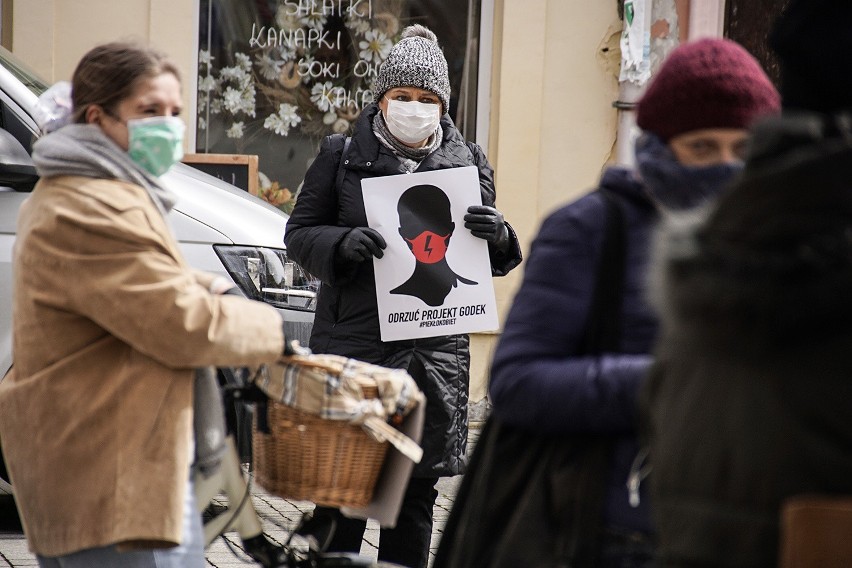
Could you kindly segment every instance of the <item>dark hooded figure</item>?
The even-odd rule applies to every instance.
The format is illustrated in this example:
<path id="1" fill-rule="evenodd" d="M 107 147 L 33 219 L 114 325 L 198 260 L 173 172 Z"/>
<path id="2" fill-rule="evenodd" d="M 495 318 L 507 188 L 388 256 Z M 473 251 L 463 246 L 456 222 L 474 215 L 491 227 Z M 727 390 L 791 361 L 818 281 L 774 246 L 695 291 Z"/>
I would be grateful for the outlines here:
<path id="1" fill-rule="evenodd" d="M 852 191 L 852 93 L 850 77 L 852 49 L 852 26 L 848 2 L 841 0 L 792 0 L 769 36 L 781 68 L 782 115 L 755 125 L 743 174 L 710 209 L 695 218 L 674 220 L 664 228 L 653 273 L 656 283 L 653 298 L 661 316 L 661 333 L 645 392 L 644 419 L 650 441 L 651 483 L 658 534 L 658 565 L 671 568 L 788 566 L 778 552 L 785 549 L 784 506 L 803 495 L 818 495 L 828 499 L 846 499 L 852 492 L 852 326 Z M 822 558 L 847 566 L 835 550 L 824 546 Z"/>
<path id="2" fill-rule="evenodd" d="M 394 289 L 389 293 L 417 297 L 430 306 L 439 306 L 443 304 L 448 294 L 459 282 L 474 286 L 477 282 L 459 276 L 449 266 L 446 259 L 446 254 L 455 224 L 452 220 L 449 199 L 441 189 L 432 185 L 417 185 L 406 190 L 400 198 L 397 208 L 400 226 L 399 233 L 406 242 L 416 260 L 414 272 L 404 283 Z"/>

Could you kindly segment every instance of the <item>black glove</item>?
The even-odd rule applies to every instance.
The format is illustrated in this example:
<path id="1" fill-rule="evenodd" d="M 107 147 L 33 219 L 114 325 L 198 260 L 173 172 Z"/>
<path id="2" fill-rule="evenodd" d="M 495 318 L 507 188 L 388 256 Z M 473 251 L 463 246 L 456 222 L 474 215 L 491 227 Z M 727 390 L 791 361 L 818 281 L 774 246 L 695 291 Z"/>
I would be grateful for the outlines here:
<path id="1" fill-rule="evenodd" d="M 488 242 L 500 247 L 506 244 L 509 238 L 509 232 L 502 214 L 496 208 L 482 205 L 469 206 L 467 214 L 464 217 L 464 224 L 465 228 L 469 229 L 474 236 L 487 240 Z"/>
<path id="2" fill-rule="evenodd" d="M 383 258 L 383 249 L 387 246 L 383 237 L 375 230 L 367 227 L 359 228 L 356 227 L 350 230 L 341 241 L 338 247 L 338 254 L 344 259 L 353 262 L 362 262 L 370 259 L 374 256 L 377 258 Z"/>

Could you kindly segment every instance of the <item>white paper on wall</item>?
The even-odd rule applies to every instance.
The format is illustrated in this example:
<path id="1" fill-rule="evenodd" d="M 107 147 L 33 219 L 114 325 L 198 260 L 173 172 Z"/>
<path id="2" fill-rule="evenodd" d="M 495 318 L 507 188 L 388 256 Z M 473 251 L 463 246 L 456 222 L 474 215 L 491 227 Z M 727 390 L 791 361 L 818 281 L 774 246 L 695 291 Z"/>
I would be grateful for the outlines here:
<path id="1" fill-rule="evenodd" d="M 621 39 L 622 62 L 619 80 L 632 82 L 640 86 L 645 84 L 650 77 L 650 50 L 651 0 L 624 0 L 624 27 Z"/>

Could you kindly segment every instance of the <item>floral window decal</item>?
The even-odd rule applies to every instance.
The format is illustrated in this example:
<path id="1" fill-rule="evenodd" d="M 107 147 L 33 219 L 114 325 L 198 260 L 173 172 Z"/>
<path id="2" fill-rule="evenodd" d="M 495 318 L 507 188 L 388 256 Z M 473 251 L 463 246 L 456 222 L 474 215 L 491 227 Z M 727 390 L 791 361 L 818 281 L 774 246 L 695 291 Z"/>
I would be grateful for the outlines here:
<path id="1" fill-rule="evenodd" d="M 252 154 L 260 155 L 259 195 L 288 213 L 293 208 L 298 186 L 324 135 L 350 132 L 361 111 L 372 102 L 371 83 L 405 26 L 418 21 L 434 29 L 450 62 L 457 51 L 463 61 L 470 40 L 467 36 L 469 11 L 464 2 L 448 0 L 201 0 L 197 91 L 196 152 Z M 445 20 L 459 28 L 455 45 L 438 23 Z"/>

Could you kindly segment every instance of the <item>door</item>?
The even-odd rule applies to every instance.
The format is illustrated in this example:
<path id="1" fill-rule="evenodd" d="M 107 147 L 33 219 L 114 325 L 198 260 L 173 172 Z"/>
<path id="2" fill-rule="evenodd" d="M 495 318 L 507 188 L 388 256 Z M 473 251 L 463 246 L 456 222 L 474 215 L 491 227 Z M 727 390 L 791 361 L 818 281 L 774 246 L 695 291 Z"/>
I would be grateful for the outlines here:
<path id="1" fill-rule="evenodd" d="M 789 0 L 728 0 L 726 9 L 725 36 L 741 44 L 756 57 L 776 86 L 779 85 L 780 73 L 778 61 L 768 44 L 768 37 L 775 19 L 786 6 Z"/>

